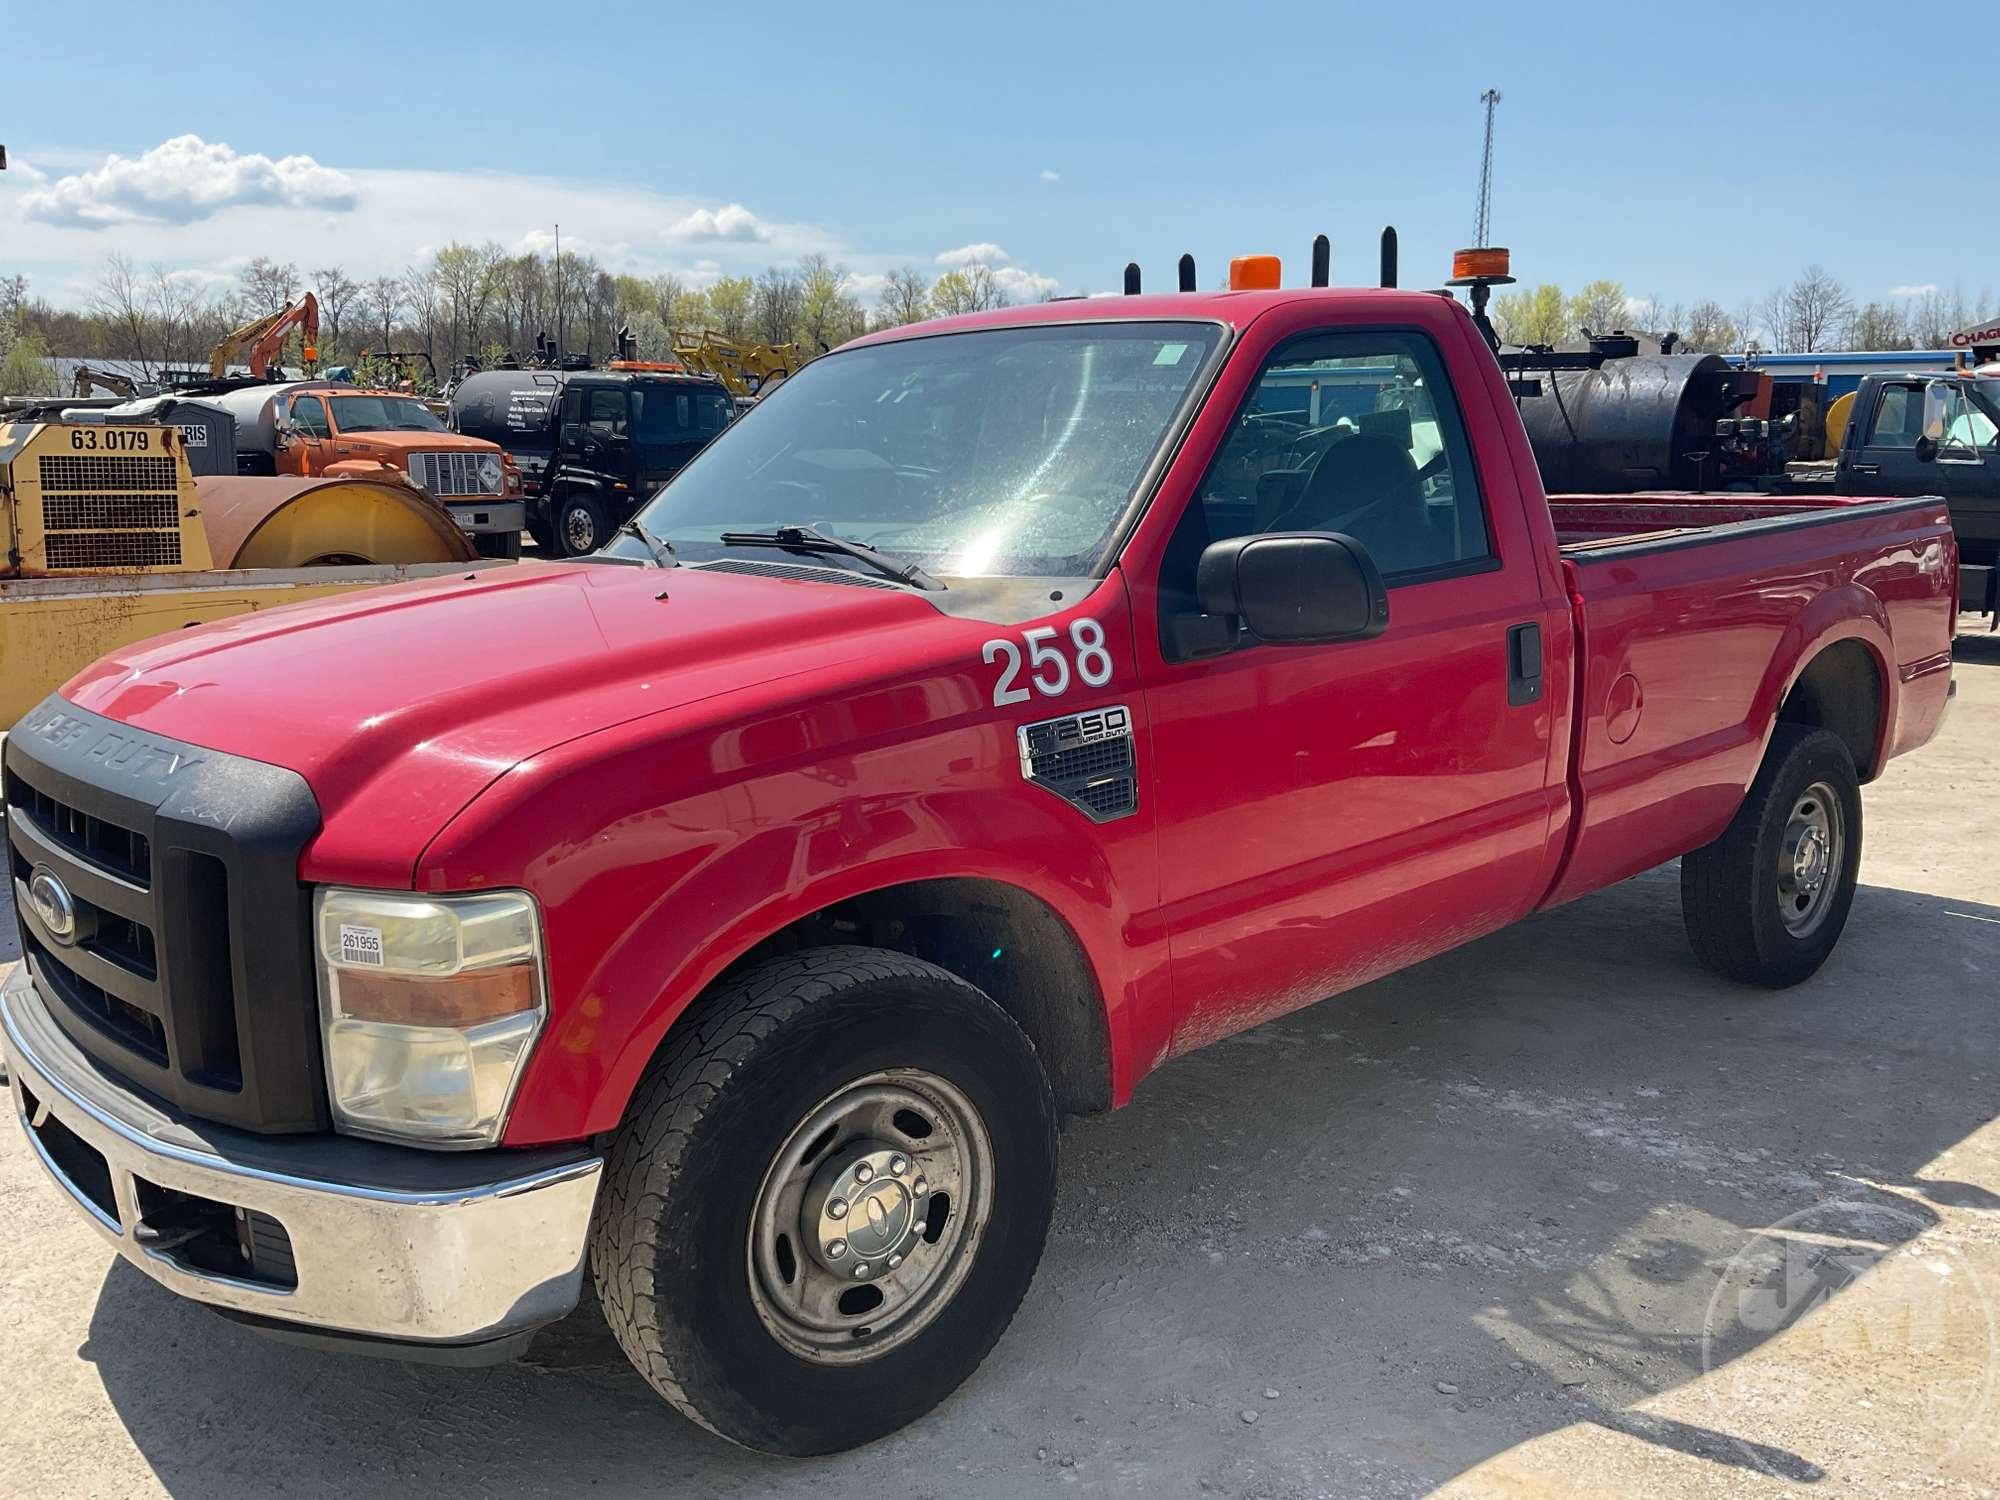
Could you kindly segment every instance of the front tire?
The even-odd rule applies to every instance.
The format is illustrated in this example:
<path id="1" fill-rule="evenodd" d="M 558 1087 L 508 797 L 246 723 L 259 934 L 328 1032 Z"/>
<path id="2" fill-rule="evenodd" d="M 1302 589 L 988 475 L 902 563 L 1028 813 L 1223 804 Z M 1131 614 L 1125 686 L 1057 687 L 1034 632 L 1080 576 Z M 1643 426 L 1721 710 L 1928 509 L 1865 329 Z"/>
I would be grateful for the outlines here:
<path id="1" fill-rule="evenodd" d="M 600 502 L 588 494 L 573 492 L 560 496 L 554 509 L 553 537 L 561 556 L 576 557 L 594 553 L 610 540 L 611 532 L 608 516 Z"/>
<path id="2" fill-rule="evenodd" d="M 682 1023 L 641 1085 L 611 1149 L 591 1254 L 594 1279 L 612 1331 L 641 1374 L 683 1414 L 740 1445 L 774 1454 L 807 1455 L 843 1450 L 891 1433 L 931 1409 L 971 1374 L 1011 1321 L 1039 1260 L 1053 1207 L 1056 1109 L 1030 1040 L 990 998 L 950 973 L 914 957 L 846 945 L 787 955 L 751 966 Z"/>
<path id="3" fill-rule="evenodd" d="M 1844 927 L 1856 889 L 1862 840 L 1862 816 L 1858 777 L 1847 744 L 1830 731 L 1780 723 L 1743 805 L 1720 838 L 1682 858 L 1681 884 L 1684 921 L 1697 958 L 1722 977 L 1773 988 L 1794 985 L 1816 972 L 1834 948 Z"/>

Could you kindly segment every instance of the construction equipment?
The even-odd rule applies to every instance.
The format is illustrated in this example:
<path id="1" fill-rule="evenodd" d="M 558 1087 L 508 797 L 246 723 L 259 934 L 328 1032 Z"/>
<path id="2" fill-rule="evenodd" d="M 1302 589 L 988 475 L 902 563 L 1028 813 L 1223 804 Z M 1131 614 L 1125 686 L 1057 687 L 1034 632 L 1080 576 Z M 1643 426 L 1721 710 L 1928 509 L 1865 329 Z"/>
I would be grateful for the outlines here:
<path id="1" fill-rule="evenodd" d="M 673 335 L 672 348 L 678 362 L 690 373 L 709 375 L 721 381 L 733 397 L 740 399 L 755 398 L 798 371 L 805 362 L 796 344 L 775 345 L 735 341 L 711 330 L 698 333 Z"/>
<path id="2" fill-rule="evenodd" d="M 319 310 L 316 295 L 307 291 L 299 300 L 273 313 L 249 322 L 233 331 L 214 347 L 210 360 L 210 376 L 218 380 L 224 378 L 229 364 L 241 352 L 252 379 L 263 380 L 293 327 L 300 328 L 303 344 L 302 356 L 305 369 L 310 372 L 316 364 Z"/>
<path id="3" fill-rule="evenodd" d="M 89 398 L 96 389 L 130 400 L 139 394 L 138 384 L 130 378 L 108 372 L 95 370 L 86 365 L 80 365 L 73 376 L 73 397 L 78 398 Z"/>
<path id="4" fill-rule="evenodd" d="M 155 634 L 339 591 L 425 576 L 448 575 L 479 566 L 473 545 L 437 504 L 394 478 L 197 477 L 190 472 L 182 432 L 171 425 L 55 422 L 0 424 L 0 726 L 8 725 L 78 670 L 108 651 Z"/>

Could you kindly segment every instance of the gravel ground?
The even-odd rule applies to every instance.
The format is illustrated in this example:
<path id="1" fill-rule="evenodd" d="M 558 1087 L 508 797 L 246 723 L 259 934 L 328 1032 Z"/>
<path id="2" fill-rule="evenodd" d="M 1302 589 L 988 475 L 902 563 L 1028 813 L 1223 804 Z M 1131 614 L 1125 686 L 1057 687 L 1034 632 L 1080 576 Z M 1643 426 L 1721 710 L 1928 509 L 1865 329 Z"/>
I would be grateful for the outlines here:
<path id="1" fill-rule="evenodd" d="M 1674 870 L 1659 871 L 1166 1067 L 1122 1113 L 1067 1128 L 1060 1202 L 1044 1268 L 1012 1330 L 975 1378 L 926 1421 L 863 1452 L 815 1462 L 767 1462 L 709 1437 L 654 1400 L 586 1310 L 543 1335 L 523 1364 L 465 1373 L 284 1349 L 181 1303 L 115 1259 L 43 1181 L 17 1129 L 0 1127 L 0 1220 L 11 1232 L 0 1274 L 0 1492 L 27 1495 L 526 1493 L 1009 1496 L 1040 1492 L 1250 1496 L 1654 1493 L 1995 1494 L 2000 1477 L 2000 1009 L 2000 901 L 1987 851 L 2000 839 L 2000 645 L 1961 641 L 1960 700 L 1940 740 L 1869 789 L 1863 883 L 1843 945 L 1813 982 L 1778 995 L 1725 986 L 1697 969 L 1682 938 Z"/>

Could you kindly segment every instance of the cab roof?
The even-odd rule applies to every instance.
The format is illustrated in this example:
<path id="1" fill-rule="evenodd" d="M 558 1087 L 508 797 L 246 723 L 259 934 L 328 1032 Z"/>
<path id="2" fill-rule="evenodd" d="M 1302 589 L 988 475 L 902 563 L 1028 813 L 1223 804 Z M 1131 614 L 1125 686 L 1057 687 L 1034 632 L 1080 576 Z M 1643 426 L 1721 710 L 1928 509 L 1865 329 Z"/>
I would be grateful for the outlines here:
<path id="1" fill-rule="evenodd" d="M 842 347 L 851 347 L 951 332 L 1050 324 L 1116 321 L 1206 321 L 1220 323 L 1238 332 L 1274 308 L 1309 302 L 1361 310 L 1385 322 L 1436 312 L 1436 292 L 1398 288 L 1337 287 L 1323 288 L 1300 287 L 1242 291 L 1226 290 L 1095 296 L 1008 307 L 909 324 L 871 334 Z"/>

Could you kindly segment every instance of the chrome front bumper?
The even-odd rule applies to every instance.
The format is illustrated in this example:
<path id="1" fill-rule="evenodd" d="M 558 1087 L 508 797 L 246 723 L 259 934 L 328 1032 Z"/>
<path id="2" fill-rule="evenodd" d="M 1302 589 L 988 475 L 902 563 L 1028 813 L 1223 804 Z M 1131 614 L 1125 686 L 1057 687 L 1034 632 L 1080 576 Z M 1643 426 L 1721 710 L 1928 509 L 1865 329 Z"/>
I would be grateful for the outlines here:
<path id="1" fill-rule="evenodd" d="M 454 497 L 441 501 L 463 531 L 472 535 L 517 533 L 525 529 L 527 522 L 525 501 L 518 499 L 463 499 Z"/>
<path id="2" fill-rule="evenodd" d="M 433 1153 L 329 1136 L 258 1136 L 173 1114 L 115 1084 L 58 1029 L 23 962 L 0 993 L 0 1032 L 15 1109 L 43 1167 L 119 1254 L 169 1290 L 241 1318 L 307 1333 L 430 1347 L 494 1344 L 561 1317 L 577 1303 L 602 1158 L 579 1151 Z M 166 1203 L 216 1222 L 276 1223 L 289 1243 L 296 1285 L 217 1271 L 199 1241 L 175 1245 L 144 1217 Z"/>

